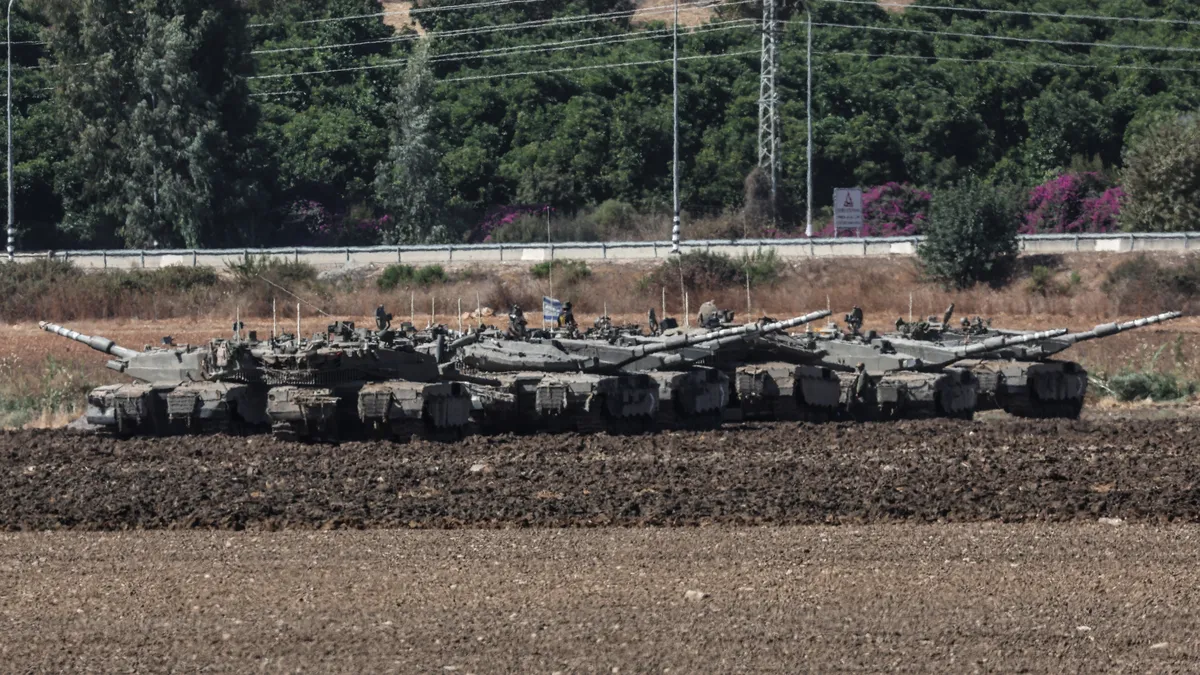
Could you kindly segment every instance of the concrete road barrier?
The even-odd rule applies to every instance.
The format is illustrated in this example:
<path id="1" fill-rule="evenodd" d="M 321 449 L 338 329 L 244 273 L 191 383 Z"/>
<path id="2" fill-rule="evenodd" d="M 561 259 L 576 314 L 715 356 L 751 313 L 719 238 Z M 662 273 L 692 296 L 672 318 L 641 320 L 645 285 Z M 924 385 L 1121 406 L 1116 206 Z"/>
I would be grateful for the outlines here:
<path id="1" fill-rule="evenodd" d="M 453 265 L 483 263 L 529 264 L 555 259 L 620 262 L 652 261 L 669 257 L 671 249 L 669 241 L 642 242 L 571 242 L 548 244 L 466 244 L 431 246 L 389 246 L 322 248 L 307 247 L 255 249 L 137 250 L 18 252 L 16 261 L 51 258 L 69 261 L 84 269 L 154 269 L 172 266 L 210 267 L 219 269 L 255 256 L 308 263 L 321 270 L 349 266 L 403 264 L 420 265 L 436 264 Z M 921 237 L 888 238 L 695 240 L 682 242 L 683 251 L 707 251 L 732 255 L 772 250 L 782 258 L 790 260 L 813 258 L 915 256 Z M 1167 252 L 1185 252 L 1200 248 L 1200 232 L 1178 233 L 1064 234 L 1024 235 L 1018 238 L 1024 254 Z"/>

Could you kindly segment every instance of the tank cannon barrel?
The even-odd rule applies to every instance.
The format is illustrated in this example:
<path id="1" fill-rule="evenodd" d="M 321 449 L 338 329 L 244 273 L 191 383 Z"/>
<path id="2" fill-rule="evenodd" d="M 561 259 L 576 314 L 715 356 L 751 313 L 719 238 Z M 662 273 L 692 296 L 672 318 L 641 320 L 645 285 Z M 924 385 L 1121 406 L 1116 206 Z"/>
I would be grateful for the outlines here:
<path id="1" fill-rule="evenodd" d="M 38 324 L 43 330 L 80 342 L 100 352 L 114 356 L 121 359 L 129 359 L 137 356 L 138 352 L 117 345 L 113 340 L 98 336 L 89 336 L 53 323 L 43 321 Z"/>
<path id="2" fill-rule="evenodd" d="M 1072 333 L 1062 336 L 1061 340 L 1069 344 L 1073 344 L 1084 341 L 1113 335 L 1124 331 L 1165 322 L 1179 318 L 1183 316 L 1182 312 L 1174 311 L 1146 317 L 1122 323 L 1110 323 L 1097 325 L 1091 330 L 1076 333 Z"/>
<path id="3" fill-rule="evenodd" d="M 747 336 L 771 333 L 786 330 L 829 316 L 830 311 L 822 310 L 794 318 L 778 322 L 763 324 L 755 323 L 698 334 L 673 337 L 657 343 L 639 345 L 631 350 L 629 357 L 614 366 L 619 368 L 656 353 L 715 342 L 729 338 L 729 342 L 735 342 Z"/>
<path id="4" fill-rule="evenodd" d="M 954 356 L 960 359 L 1004 348 L 1058 337 L 1066 334 L 1068 329 L 1052 329 L 1052 330 L 1016 335 L 1004 335 L 990 338 L 974 344 L 965 345 L 954 350 Z"/>

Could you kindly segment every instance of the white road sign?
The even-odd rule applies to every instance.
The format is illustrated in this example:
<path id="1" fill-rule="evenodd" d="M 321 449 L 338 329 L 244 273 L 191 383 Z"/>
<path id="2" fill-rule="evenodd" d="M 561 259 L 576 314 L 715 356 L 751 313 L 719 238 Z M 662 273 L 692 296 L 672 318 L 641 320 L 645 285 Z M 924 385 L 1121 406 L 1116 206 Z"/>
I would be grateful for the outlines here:
<path id="1" fill-rule="evenodd" d="M 834 193 L 834 223 L 836 231 L 854 230 L 858 231 L 862 229 L 864 224 L 863 211 L 862 192 L 861 188 L 837 188 Z"/>

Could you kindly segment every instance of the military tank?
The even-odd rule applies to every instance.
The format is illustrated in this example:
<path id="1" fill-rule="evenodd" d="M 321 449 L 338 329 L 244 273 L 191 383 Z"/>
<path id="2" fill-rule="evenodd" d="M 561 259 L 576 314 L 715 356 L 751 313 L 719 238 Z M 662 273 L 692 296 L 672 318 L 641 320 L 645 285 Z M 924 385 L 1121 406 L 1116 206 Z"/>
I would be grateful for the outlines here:
<path id="1" fill-rule="evenodd" d="M 979 381 L 979 409 L 1001 409 L 1015 416 L 1033 418 L 1078 418 L 1082 410 L 1088 382 L 1087 371 L 1079 363 L 1049 358 L 1078 343 L 1176 319 L 1183 315 L 1179 312 L 1168 312 L 1127 322 L 1099 324 L 1091 330 L 1013 344 L 981 354 L 976 358 L 959 361 L 956 365 L 971 371 Z M 924 359 L 937 358 L 957 348 L 1002 337 L 1020 337 L 1037 333 L 995 329 L 981 319 L 964 320 L 958 329 L 951 325 L 954 306 L 950 305 L 941 320 L 909 324 L 897 321 L 900 331 L 882 336 L 897 349 Z"/>
<path id="2" fill-rule="evenodd" d="M 528 340 L 481 338 L 456 346 L 454 357 L 455 375 L 474 377 L 478 415 L 488 430 L 572 429 L 583 432 L 709 427 L 719 424 L 729 395 L 728 379 L 719 369 L 694 365 L 725 346 L 758 335 L 781 331 L 827 315 L 825 311 L 785 321 L 743 326 L 696 335 L 678 336 L 647 344 L 619 344 L 614 341 L 532 338 Z"/>
<path id="3" fill-rule="evenodd" d="M 812 338 L 826 354 L 822 361 L 844 372 L 854 372 L 854 377 L 842 377 L 842 413 L 852 418 L 943 417 L 970 419 L 979 408 L 979 380 L 967 363 L 972 357 L 983 357 L 996 351 L 1050 339 L 1067 334 L 1066 328 L 1020 335 L 1002 335 L 966 344 L 913 354 L 902 345 L 871 333 L 861 334 L 856 330 L 852 334 L 817 335 Z"/>
<path id="4" fill-rule="evenodd" d="M 280 439 L 335 439 L 370 435 L 408 438 L 415 434 L 435 438 L 458 437 L 468 430 L 471 398 L 463 383 L 441 381 L 436 357 L 416 351 L 410 342 L 385 328 L 378 331 L 355 330 L 351 322 L 332 323 L 326 332 L 306 339 L 291 335 L 259 341 L 253 331 L 242 337 L 239 325 L 231 339 L 214 339 L 203 345 L 176 345 L 166 338 L 163 345 L 138 351 L 119 346 L 108 338 L 90 336 L 44 321 L 42 329 L 72 339 L 114 357 L 106 366 L 131 378 L 136 382 L 99 387 L 88 394 L 87 421 L 124 435 L 269 429 Z"/>
<path id="5" fill-rule="evenodd" d="M 728 343 L 706 355 L 690 354 L 687 347 L 680 352 L 724 373 L 730 383 L 730 393 L 723 416 L 726 421 L 752 420 L 825 421 L 836 415 L 840 398 L 840 380 L 833 370 L 819 363 L 822 352 L 791 340 L 787 334 L 781 331 L 749 335 L 747 339 Z M 651 309 L 649 314 L 652 336 L 629 332 L 613 338 L 623 344 L 650 344 L 659 343 L 681 334 L 676 323 L 665 319 L 660 324 Z M 733 311 L 719 310 L 711 301 L 703 304 L 697 316 L 698 327 L 691 334 L 706 334 L 735 327 Z M 808 315 L 814 319 L 827 317 L 829 312 L 824 311 Z M 772 323 L 771 319 L 765 318 L 759 322 Z"/>

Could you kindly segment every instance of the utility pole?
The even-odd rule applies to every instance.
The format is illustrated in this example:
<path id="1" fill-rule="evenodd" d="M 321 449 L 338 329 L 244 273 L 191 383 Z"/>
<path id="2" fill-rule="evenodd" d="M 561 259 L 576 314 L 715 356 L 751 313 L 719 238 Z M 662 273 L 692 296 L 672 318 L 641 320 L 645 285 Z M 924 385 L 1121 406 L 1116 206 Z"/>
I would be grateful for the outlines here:
<path id="1" fill-rule="evenodd" d="M 7 205 L 7 253 L 10 263 L 14 260 L 15 243 L 14 192 L 14 176 L 12 117 L 13 100 L 12 87 L 12 51 L 11 28 L 11 11 L 14 0 L 9 0 L 6 17 L 7 29 L 6 41 L 7 45 Z"/>
<path id="2" fill-rule="evenodd" d="M 812 89 L 812 14 L 811 3 L 806 7 L 807 23 L 807 52 L 806 59 L 807 81 L 806 111 L 807 137 L 807 159 L 806 163 L 807 179 L 807 189 L 806 204 L 807 208 L 806 231 L 806 237 L 813 237 L 813 224 L 812 220 L 813 208 L 813 142 Z"/>
<path id="3" fill-rule="evenodd" d="M 672 164 L 673 172 L 673 212 L 672 245 L 671 253 L 676 254 L 680 253 L 680 232 L 681 228 L 680 217 L 679 182 L 679 124 L 678 105 L 679 101 L 678 82 L 678 41 L 679 1 L 675 0 L 674 5 L 673 36 L 673 71 L 673 160 Z"/>
<path id="4" fill-rule="evenodd" d="M 761 56 L 758 141 L 758 166 L 767 172 L 769 178 L 772 221 L 776 218 L 779 137 L 778 98 L 776 87 L 776 74 L 778 69 L 776 0 L 763 0 L 762 27 L 762 45 Z"/>

